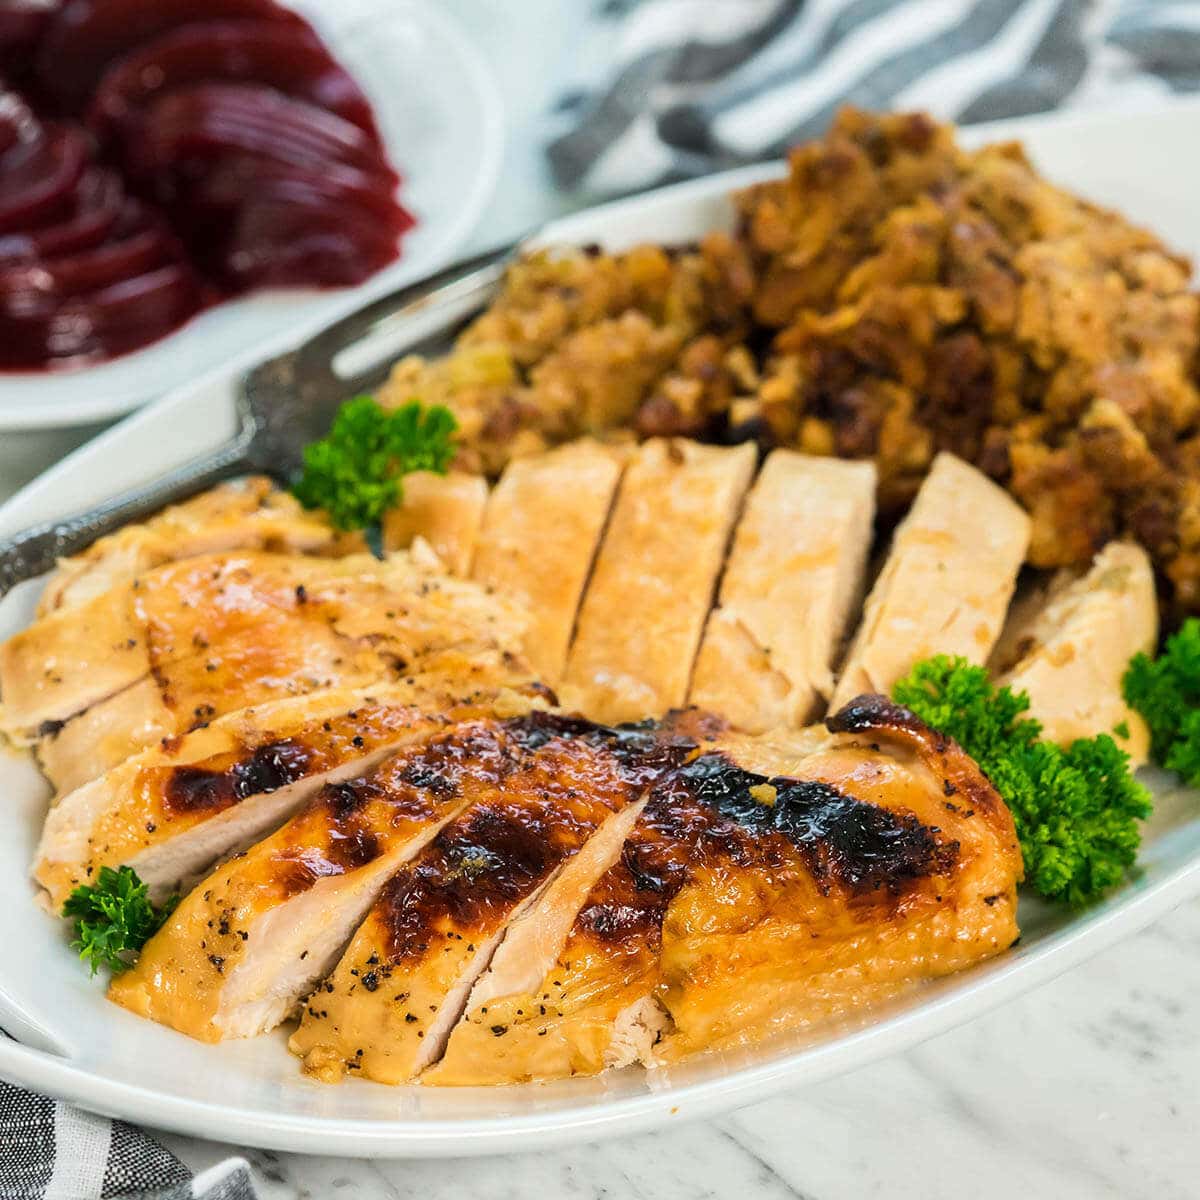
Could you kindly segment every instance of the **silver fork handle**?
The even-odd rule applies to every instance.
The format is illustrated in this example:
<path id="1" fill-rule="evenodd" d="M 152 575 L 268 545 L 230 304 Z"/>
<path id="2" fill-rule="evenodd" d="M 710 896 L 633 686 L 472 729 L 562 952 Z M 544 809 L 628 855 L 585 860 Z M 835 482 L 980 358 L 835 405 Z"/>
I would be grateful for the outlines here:
<path id="1" fill-rule="evenodd" d="M 146 518 L 169 504 L 186 498 L 222 480 L 243 472 L 250 467 L 247 452 L 251 431 L 246 430 L 231 442 L 148 483 L 124 492 L 83 513 L 25 529 L 0 547 L 0 598 L 20 583 L 51 570 L 59 559 L 79 552 L 101 537 L 130 522 Z"/>
<path id="2" fill-rule="evenodd" d="M 367 385 L 378 362 L 395 359 L 397 340 L 411 346 L 413 327 L 426 323 L 433 329 L 443 329 L 454 320 L 473 314 L 495 295 L 508 267 L 524 245 L 524 238 L 457 262 L 438 272 L 381 297 L 320 331 L 290 356 L 289 368 L 295 381 L 318 393 L 334 389 L 348 395 Z M 334 366 L 340 356 L 361 347 L 364 369 L 338 372 Z"/>

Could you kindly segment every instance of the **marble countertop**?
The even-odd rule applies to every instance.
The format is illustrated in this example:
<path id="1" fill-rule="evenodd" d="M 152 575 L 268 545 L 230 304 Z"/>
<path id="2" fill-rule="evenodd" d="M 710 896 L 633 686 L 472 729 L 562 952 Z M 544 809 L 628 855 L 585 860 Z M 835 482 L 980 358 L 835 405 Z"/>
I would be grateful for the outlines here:
<path id="1" fill-rule="evenodd" d="M 162 1140 L 197 1170 L 239 1152 L 249 1160 L 263 1200 L 396 1200 L 412 1196 L 427 1200 L 509 1200 L 533 1195 L 588 1200 L 695 1200 L 705 1197 L 924 1200 L 1104 1200 L 1193 1200 L 1200 1195 L 1200 900 L 1039 990 L 913 1051 L 808 1089 L 801 1088 L 725 1118 L 603 1144 L 541 1154 L 457 1162 L 367 1162 L 273 1154 L 175 1137 Z M 510 144 L 501 190 L 475 245 L 495 244 L 563 208 L 544 180 L 539 154 L 542 115 L 556 85 L 558 66 L 571 54 L 573 0 L 528 0 L 502 6 L 483 0 L 441 0 L 487 47 L 509 106 Z M 0 435 L 0 500 L 97 430 Z"/>

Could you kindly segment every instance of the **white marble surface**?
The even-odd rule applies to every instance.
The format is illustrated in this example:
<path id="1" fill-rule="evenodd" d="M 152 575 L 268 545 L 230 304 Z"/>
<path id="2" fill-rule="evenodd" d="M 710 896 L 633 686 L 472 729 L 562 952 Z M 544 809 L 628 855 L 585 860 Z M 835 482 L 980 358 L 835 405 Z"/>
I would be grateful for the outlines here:
<path id="1" fill-rule="evenodd" d="M 459 1162 L 362 1162 L 264 1153 L 174 1137 L 163 1140 L 196 1169 L 241 1152 L 251 1162 L 263 1200 L 396 1200 L 412 1196 L 427 1200 L 504 1200 L 534 1196 L 615 1200 L 700 1200 L 704 1197 L 924 1200 L 1103 1200 L 1196 1200 L 1200 1195 L 1200 900 L 1034 994 L 903 1055 L 813 1088 L 803 1088 L 722 1119 L 613 1143 L 535 1155 Z M 512 138 L 501 192 L 475 245 L 497 243 L 564 207 L 547 189 L 538 154 L 542 110 L 572 44 L 572 0 L 442 0 L 485 45 L 508 99 Z M 0 434 L 0 499 L 95 430 L 28 435 Z"/>

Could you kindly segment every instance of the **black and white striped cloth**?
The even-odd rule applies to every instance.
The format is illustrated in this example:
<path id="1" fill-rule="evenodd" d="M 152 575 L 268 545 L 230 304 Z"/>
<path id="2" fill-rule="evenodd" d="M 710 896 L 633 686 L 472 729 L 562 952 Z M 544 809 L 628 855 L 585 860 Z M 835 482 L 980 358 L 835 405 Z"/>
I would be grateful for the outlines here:
<path id="1" fill-rule="evenodd" d="M 256 1200 L 248 1164 L 242 1158 L 229 1159 L 196 1177 L 174 1156 L 144 1132 L 125 1123 L 98 1116 L 0 1081 L 0 1200 Z"/>
<path id="2" fill-rule="evenodd" d="M 597 0 L 578 50 L 572 84 L 556 106 L 547 154 L 554 179 L 565 190 L 618 195 L 740 164 L 777 157 L 791 145 L 821 133 L 838 107 L 847 101 L 867 108 L 921 109 L 962 124 L 1024 115 L 1069 105 L 1114 107 L 1140 103 L 1177 91 L 1200 89 L 1200 4 L 1193 0 L 640 0 Z"/>
<path id="3" fill-rule="evenodd" d="M 866 107 L 920 108 L 964 122 L 1027 114 L 1068 104 L 1120 106 L 1176 91 L 1200 89 L 1200 0 L 601 0 L 585 23 L 574 58 L 576 83 L 549 114 L 555 130 L 547 152 L 555 179 L 565 189 L 613 195 L 776 155 L 798 140 L 820 133 L 837 106 L 847 100 Z M 0 1200 L 255 1200 L 248 1164 L 234 1157 L 195 1178 L 179 1160 L 141 1131 L 0 1082 Z"/>

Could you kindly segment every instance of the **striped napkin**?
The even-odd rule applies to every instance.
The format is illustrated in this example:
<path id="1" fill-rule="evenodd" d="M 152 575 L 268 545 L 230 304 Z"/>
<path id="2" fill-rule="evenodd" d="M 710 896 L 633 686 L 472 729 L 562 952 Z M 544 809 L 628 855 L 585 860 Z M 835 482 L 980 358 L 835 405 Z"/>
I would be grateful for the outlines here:
<path id="1" fill-rule="evenodd" d="M 549 115 L 555 133 L 546 150 L 554 176 L 562 189 L 617 194 L 780 154 L 792 143 L 820 133 L 839 104 L 926 109 L 938 116 L 968 122 L 1027 114 L 1066 105 L 1135 105 L 1172 92 L 1200 89 L 1200 3 L 1177 0 L 599 0 L 586 21 L 573 62 L 575 82 Z M 232 1158 L 197 1177 L 144 1132 L 0 1082 L 0 1200 L 255 1200 L 245 1160 Z"/>
<path id="2" fill-rule="evenodd" d="M 176 1158 L 144 1132 L 128 1124 L 91 1114 L 0 1081 L 0 1200 L 204 1200 L 256 1200 L 248 1164 L 241 1158 L 231 1158 L 196 1177 Z"/>
<path id="3" fill-rule="evenodd" d="M 1066 105 L 1115 107 L 1142 104 L 1158 96 L 1200 88 L 1200 4 L 1169 0 L 641 0 L 598 0 L 591 11 L 570 86 L 557 103 L 547 155 L 556 182 L 566 190 L 615 195 L 783 154 L 789 146 L 820 134 L 843 102 L 867 108 L 921 109 L 962 124 L 1025 115 Z"/>

